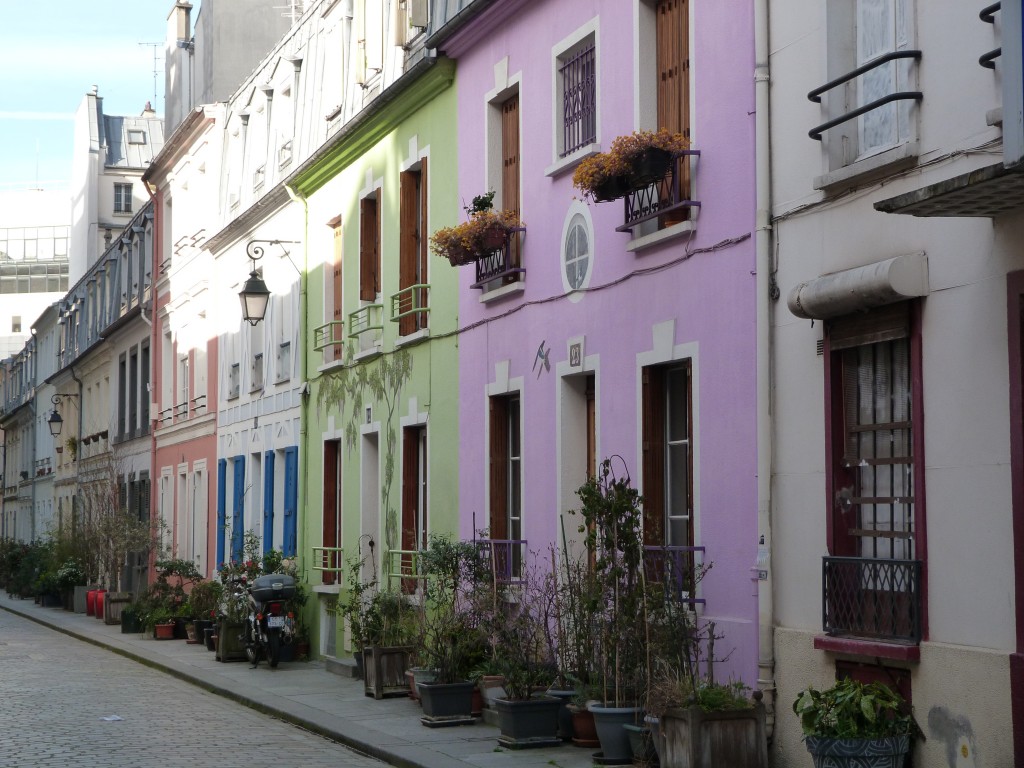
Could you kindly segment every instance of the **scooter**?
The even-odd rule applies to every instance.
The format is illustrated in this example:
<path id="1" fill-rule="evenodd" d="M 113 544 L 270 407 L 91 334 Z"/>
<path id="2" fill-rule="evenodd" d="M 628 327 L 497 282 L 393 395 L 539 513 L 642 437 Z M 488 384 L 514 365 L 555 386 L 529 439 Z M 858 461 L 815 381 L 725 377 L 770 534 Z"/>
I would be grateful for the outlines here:
<path id="1" fill-rule="evenodd" d="M 282 574 L 271 574 L 259 577 L 247 586 L 249 614 L 245 624 L 243 639 L 247 657 L 253 667 L 257 667 L 261 658 L 266 658 L 271 667 L 278 667 L 282 645 L 291 643 L 294 638 L 295 628 L 294 616 L 287 610 L 287 600 L 295 596 L 296 589 L 294 577 Z"/>

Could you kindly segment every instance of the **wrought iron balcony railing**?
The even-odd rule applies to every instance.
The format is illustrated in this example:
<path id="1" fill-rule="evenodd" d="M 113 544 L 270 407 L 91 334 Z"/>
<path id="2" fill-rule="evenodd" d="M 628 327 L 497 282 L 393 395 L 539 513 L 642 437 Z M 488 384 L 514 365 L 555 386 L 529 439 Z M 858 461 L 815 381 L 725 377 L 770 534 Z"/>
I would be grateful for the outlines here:
<path id="1" fill-rule="evenodd" d="M 823 557 L 822 599 L 823 630 L 829 634 L 850 636 L 889 641 L 919 643 L 922 635 L 921 618 L 921 561 L 849 557 L 827 557 Z"/>
<path id="2" fill-rule="evenodd" d="M 520 583 L 522 575 L 522 566 L 527 544 L 527 540 L 519 540 L 475 539 L 475 543 L 482 558 L 489 564 L 496 584 L 504 586 L 516 585 Z"/>
<path id="3" fill-rule="evenodd" d="M 690 208 L 700 208 L 700 202 L 687 199 L 691 169 L 691 158 L 700 157 L 700 150 L 684 150 L 672 158 L 666 175 L 630 192 L 624 198 L 625 215 L 623 224 L 616 228 L 616 231 L 625 232 L 649 220 L 674 213 L 678 216 Z"/>
<path id="4" fill-rule="evenodd" d="M 703 570 L 704 546 L 644 546 L 644 574 L 648 583 L 664 585 L 667 597 L 676 602 L 692 605 L 705 605 L 705 599 L 695 597 L 696 585 L 699 580 L 698 575 Z"/>
<path id="5" fill-rule="evenodd" d="M 485 289 L 494 281 L 500 280 L 504 283 L 511 283 L 520 279 L 520 275 L 525 274 L 526 270 L 520 266 L 522 243 L 519 233 L 526 232 L 525 228 L 511 228 L 502 246 L 476 259 L 475 264 L 475 271 L 476 280 L 471 287 L 478 289 Z"/>

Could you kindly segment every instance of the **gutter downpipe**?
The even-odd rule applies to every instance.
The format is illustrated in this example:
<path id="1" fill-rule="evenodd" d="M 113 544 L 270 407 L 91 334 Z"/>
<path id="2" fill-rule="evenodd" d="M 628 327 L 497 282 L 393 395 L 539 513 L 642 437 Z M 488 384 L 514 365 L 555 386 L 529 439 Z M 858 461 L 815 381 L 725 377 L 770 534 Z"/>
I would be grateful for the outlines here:
<path id="1" fill-rule="evenodd" d="M 771 564 L 772 540 L 772 431 L 771 392 L 772 382 L 771 359 L 771 250 L 772 242 L 771 219 L 771 181 L 769 89 L 770 85 L 768 0 L 754 0 L 755 88 L 755 146 L 756 224 L 755 238 L 756 286 L 757 482 L 759 569 L 763 570 L 764 579 L 758 573 L 758 674 L 757 687 L 764 693 L 767 738 L 772 741 L 775 721 L 774 631 L 773 582 Z M 767 554 L 762 563 L 761 553 Z"/>
<path id="2" fill-rule="evenodd" d="M 307 444 L 309 383 L 308 372 L 308 298 L 307 294 L 309 217 L 308 200 L 285 183 L 284 188 L 291 200 L 301 205 L 303 212 L 302 235 L 302 267 L 300 271 L 300 372 L 302 383 L 300 390 L 300 410 L 299 451 L 298 462 L 302 480 L 299 484 L 297 504 L 303 523 L 299 528 L 296 539 L 297 555 L 302 552 L 308 523 L 305 513 L 308 490 L 307 462 L 308 456 Z M 308 577 L 312 572 L 304 556 L 300 561 L 303 565 L 303 575 Z"/>

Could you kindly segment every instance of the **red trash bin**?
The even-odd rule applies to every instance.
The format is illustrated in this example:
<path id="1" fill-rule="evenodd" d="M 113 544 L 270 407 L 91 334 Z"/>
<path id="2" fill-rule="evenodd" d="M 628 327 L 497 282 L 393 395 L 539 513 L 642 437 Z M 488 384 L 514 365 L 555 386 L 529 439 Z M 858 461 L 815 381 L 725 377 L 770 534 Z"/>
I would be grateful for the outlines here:
<path id="1" fill-rule="evenodd" d="M 98 590 L 94 590 L 87 591 L 86 608 L 86 616 L 95 616 L 96 594 Z"/>
<path id="2" fill-rule="evenodd" d="M 100 588 L 96 593 L 95 615 L 97 619 L 102 620 L 104 619 L 104 610 L 105 594 L 106 590 Z"/>

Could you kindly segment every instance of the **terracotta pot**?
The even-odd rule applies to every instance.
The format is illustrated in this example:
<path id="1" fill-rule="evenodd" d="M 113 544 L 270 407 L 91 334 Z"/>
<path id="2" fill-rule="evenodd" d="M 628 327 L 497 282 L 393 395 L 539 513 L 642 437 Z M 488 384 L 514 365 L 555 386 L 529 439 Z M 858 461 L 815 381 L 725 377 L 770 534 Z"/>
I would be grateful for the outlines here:
<path id="1" fill-rule="evenodd" d="M 569 705 L 569 709 L 572 719 L 573 736 L 572 742 L 575 746 L 585 748 L 599 748 L 599 741 L 592 713 L 588 709 Z"/>
<path id="2" fill-rule="evenodd" d="M 175 625 L 172 623 L 168 624 L 158 624 L 154 626 L 154 637 L 158 640 L 169 640 L 174 639 Z"/>

